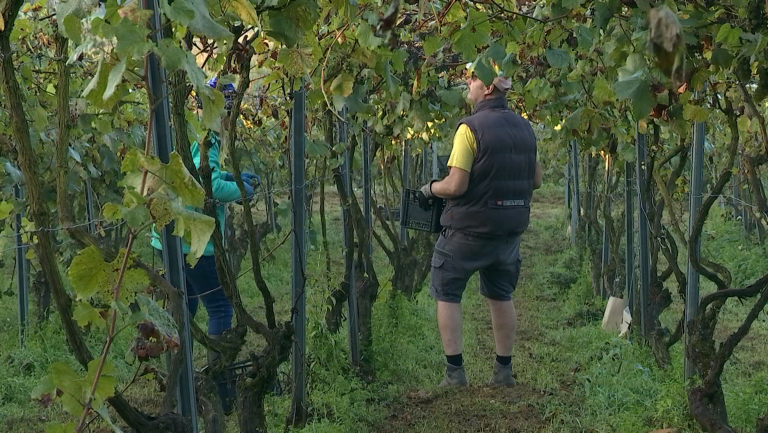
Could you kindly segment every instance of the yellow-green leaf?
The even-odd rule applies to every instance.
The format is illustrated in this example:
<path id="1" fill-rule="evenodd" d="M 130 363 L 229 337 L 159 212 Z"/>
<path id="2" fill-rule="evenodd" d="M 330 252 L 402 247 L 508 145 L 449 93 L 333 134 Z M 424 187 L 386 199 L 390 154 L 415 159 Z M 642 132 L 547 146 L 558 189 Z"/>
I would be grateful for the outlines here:
<path id="1" fill-rule="evenodd" d="M 353 92 L 354 84 L 354 78 L 350 74 L 346 73 L 342 73 L 334 79 L 331 85 L 331 92 L 336 96 L 341 96 L 345 98 L 349 96 Z"/>
<path id="2" fill-rule="evenodd" d="M 94 296 L 101 290 L 111 290 L 111 280 L 110 275 L 112 270 L 109 264 L 104 261 L 102 255 L 96 247 L 90 246 L 80 251 L 71 263 L 68 274 L 69 278 L 77 296 L 77 300 L 86 300 Z"/>
<path id="3" fill-rule="evenodd" d="M 258 15 L 255 9 L 249 0 L 234 0 L 231 4 L 232 7 L 241 19 L 243 23 L 250 25 L 259 25 Z"/>
<path id="4" fill-rule="evenodd" d="M 90 324 L 92 324 L 100 328 L 105 328 L 106 322 L 102 316 L 100 311 L 94 307 L 87 301 L 80 301 L 76 306 L 73 313 L 73 318 L 75 319 L 79 326 L 84 327 Z"/>
<path id="5" fill-rule="evenodd" d="M 117 383 L 115 375 L 116 371 L 113 364 L 109 362 L 105 362 L 102 369 L 97 386 L 93 395 L 92 407 L 98 408 L 102 406 L 107 398 L 114 396 Z M 89 384 L 93 383 L 101 360 L 97 358 L 88 363 L 88 373 L 85 378 L 85 383 Z M 85 398 L 89 398 L 90 389 L 86 387 L 86 393 Z"/>
<path id="6" fill-rule="evenodd" d="M 616 95 L 614 91 L 611 87 L 609 83 L 604 78 L 600 77 L 601 78 L 596 79 L 594 83 L 593 96 L 597 102 L 610 102 L 615 101 Z"/>
<path id="7" fill-rule="evenodd" d="M 12 215 L 13 211 L 14 208 L 12 204 L 5 201 L 1 201 L 0 204 L 0 220 L 2 220 L 6 219 Z"/>
<path id="8" fill-rule="evenodd" d="M 683 115 L 684 119 L 688 121 L 699 122 L 704 122 L 708 120 L 709 114 L 709 109 L 690 104 L 686 104 L 683 109 Z"/>

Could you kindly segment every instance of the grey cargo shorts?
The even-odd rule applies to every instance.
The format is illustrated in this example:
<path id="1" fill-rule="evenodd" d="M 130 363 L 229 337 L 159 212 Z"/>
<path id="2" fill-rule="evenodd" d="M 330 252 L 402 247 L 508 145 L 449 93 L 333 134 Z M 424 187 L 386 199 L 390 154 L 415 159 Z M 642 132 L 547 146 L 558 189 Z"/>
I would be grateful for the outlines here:
<path id="1" fill-rule="evenodd" d="M 475 272 L 480 272 L 480 294 L 491 300 L 506 301 L 511 300 L 519 278 L 521 266 L 520 247 L 521 235 L 495 238 L 480 237 L 444 228 L 436 243 L 431 263 L 431 280 L 430 295 L 440 302 L 459 303 L 468 281 Z"/>

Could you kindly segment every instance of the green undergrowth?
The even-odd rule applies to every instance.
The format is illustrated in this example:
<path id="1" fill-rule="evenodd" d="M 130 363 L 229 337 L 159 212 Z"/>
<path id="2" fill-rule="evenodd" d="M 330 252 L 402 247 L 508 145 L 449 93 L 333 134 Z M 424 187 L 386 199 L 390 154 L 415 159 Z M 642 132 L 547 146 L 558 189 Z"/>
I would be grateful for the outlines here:
<path id="1" fill-rule="evenodd" d="M 346 325 L 337 335 L 329 334 L 324 319 L 329 284 L 339 284 L 343 264 L 337 206 L 328 211 L 329 237 L 333 274 L 326 276 L 324 255 L 319 240 L 308 250 L 307 275 L 307 345 L 309 405 L 312 416 L 304 432 L 423 432 L 458 431 L 643 432 L 672 426 L 682 432 L 700 431 L 688 414 L 686 391 L 682 378 L 682 345 L 673 347 L 671 368 L 659 370 L 649 349 L 633 337 L 632 343 L 600 329 L 604 305 L 592 296 L 587 264 L 568 243 L 565 223 L 567 218 L 559 188 L 547 188 L 537 193 L 529 229 L 522 240 L 523 270 L 516 296 L 520 327 L 513 362 L 519 385 L 511 390 L 493 391 L 483 385 L 491 374 L 494 351 L 488 308 L 477 292 L 477 278 L 471 281 L 465 294 L 463 350 L 470 388 L 457 392 L 437 389 L 444 365 L 437 327 L 434 301 L 427 295 L 427 285 L 413 302 L 392 294 L 390 281 L 392 270 L 382 252 L 376 248 L 377 274 L 382 285 L 374 312 L 374 351 L 375 381 L 366 384 L 350 369 Z M 74 363 L 55 315 L 41 326 L 32 328 L 25 348 L 18 348 L 15 297 L 0 298 L 0 427 L 3 432 L 41 432 L 47 421 L 67 419 L 56 405 L 46 408 L 29 400 L 30 393 L 52 362 Z M 755 418 L 768 410 L 768 380 L 765 344 L 768 325 L 764 315 L 737 350 L 723 377 L 731 424 L 740 431 L 753 431 Z M 738 225 L 719 217 L 716 223 L 708 224 L 704 251 L 718 252 L 718 260 L 733 270 L 735 283 L 747 283 L 766 272 L 765 248 L 744 238 Z M 290 243 L 285 243 L 264 264 L 264 275 L 275 296 L 278 316 L 284 320 L 290 313 Z M 290 403 L 289 365 L 283 366 L 280 377 L 283 394 L 267 399 L 267 409 L 272 431 L 282 431 Z M 144 410 L 154 411 L 161 395 L 153 378 L 138 378 L 125 395 Z M 129 346 L 131 332 L 125 332 L 113 350 L 121 390 L 131 380 L 136 368 L 120 360 Z M 238 281 L 247 307 L 258 318 L 263 308 L 260 296 L 248 273 Z M 723 312 L 722 327 L 735 329 L 750 305 L 731 301 Z M 6 268 L 0 270 L 0 286 L 7 287 L 11 260 L 6 256 Z M 92 352 L 100 350 L 100 332 L 88 336 Z M 195 345 L 196 367 L 205 365 L 205 351 Z M 270 250 L 283 239 L 284 233 L 270 235 L 266 243 Z M 257 337 L 249 337 L 248 350 L 258 350 L 262 343 Z M 664 321 L 674 321 L 680 302 L 678 298 Z M 228 431 L 237 432 L 235 415 L 228 420 Z M 201 308 L 197 321 L 205 326 L 205 310 Z M 315 216 L 312 227 L 320 234 L 319 217 Z M 241 272 L 250 268 L 250 259 L 246 257 Z M 702 291 L 712 290 L 704 283 Z"/>

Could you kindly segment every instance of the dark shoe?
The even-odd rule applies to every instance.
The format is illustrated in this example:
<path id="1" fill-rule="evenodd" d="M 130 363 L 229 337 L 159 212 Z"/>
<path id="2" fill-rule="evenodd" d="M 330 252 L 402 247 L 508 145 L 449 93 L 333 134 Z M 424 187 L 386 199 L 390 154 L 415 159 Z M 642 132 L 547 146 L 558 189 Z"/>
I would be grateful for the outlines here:
<path id="1" fill-rule="evenodd" d="M 439 387 L 466 386 L 467 383 L 464 366 L 455 366 L 450 364 L 446 364 L 446 368 L 444 378 Z"/>
<path id="2" fill-rule="evenodd" d="M 516 382 L 513 376 L 511 365 L 505 366 L 502 365 L 497 362 L 494 362 L 494 370 L 493 375 L 489 383 L 490 386 L 507 387 L 516 385 Z"/>

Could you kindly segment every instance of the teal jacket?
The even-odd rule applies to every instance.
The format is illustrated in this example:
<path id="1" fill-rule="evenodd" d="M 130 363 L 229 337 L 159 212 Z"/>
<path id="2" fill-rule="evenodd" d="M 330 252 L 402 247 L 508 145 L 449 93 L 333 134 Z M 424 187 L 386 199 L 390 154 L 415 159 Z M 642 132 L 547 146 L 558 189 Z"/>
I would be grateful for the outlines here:
<path id="1" fill-rule="evenodd" d="M 221 202 L 231 202 L 241 198 L 240 191 L 236 183 L 225 180 L 227 173 L 221 170 L 219 158 L 221 142 L 217 134 L 213 132 L 209 133 L 210 145 L 208 151 L 208 160 L 212 173 L 212 182 L 213 198 Z M 220 204 L 216 206 L 216 217 L 219 223 L 222 233 L 225 226 L 225 204 Z M 151 245 L 156 249 L 162 250 L 162 238 L 153 225 Z M 198 142 L 194 142 L 191 149 L 194 164 L 199 170 L 200 164 L 200 151 Z M 212 241 L 209 241 L 204 252 L 203 256 L 214 256 L 214 250 Z M 190 246 L 182 239 L 183 254 L 187 254 L 190 250 Z M 199 210 L 191 207 L 189 209 Z"/>

